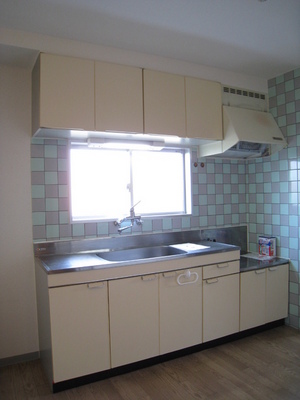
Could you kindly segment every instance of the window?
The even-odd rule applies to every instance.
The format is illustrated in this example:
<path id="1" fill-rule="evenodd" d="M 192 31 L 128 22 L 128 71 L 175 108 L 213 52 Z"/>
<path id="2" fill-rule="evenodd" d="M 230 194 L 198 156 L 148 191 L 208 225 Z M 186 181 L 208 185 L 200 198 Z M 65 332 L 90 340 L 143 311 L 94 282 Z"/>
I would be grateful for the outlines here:
<path id="1" fill-rule="evenodd" d="M 191 192 L 190 153 L 187 149 L 170 149 L 158 151 L 121 150 L 82 147 L 74 145 L 70 151 L 71 183 L 71 213 L 73 222 L 80 221 L 113 220 L 128 215 L 131 207 L 138 203 L 135 212 L 143 217 L 148 216 L 185 215 L 191 213 Z"/>

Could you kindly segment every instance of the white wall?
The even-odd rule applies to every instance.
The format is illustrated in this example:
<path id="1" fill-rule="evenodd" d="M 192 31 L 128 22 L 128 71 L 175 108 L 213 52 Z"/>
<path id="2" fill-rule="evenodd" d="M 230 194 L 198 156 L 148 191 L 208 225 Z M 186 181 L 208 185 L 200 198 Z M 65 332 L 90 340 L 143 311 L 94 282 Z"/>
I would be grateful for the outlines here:
<path id="1" fill-rule="evenodd" d="M 0 359 L 8 358 L 38 352 L 38 338 L 35 285 L 33 247 L 32 232 L 31 203 L 30 148 L 31 139 L 30 135 L 31 117 L 31 74 L 29 70 L 10 67 L 0 66 Z"/>
<path id="2" fill-rule="evenodd" d="M 22 31 L 0 28 L 0 44 L 30 50 L 34 50 L 62 55 L 78 57 L 140 67 L 184 75 L 197 77 L 209 80 L 214 80 L 226 85 L 243 88 L 260 92 L 268 93 L 267 79 L 236 73 L 229 71 L 174 59 L 147 54 L 104 46 L 97 45 L 71 40 Z"/>

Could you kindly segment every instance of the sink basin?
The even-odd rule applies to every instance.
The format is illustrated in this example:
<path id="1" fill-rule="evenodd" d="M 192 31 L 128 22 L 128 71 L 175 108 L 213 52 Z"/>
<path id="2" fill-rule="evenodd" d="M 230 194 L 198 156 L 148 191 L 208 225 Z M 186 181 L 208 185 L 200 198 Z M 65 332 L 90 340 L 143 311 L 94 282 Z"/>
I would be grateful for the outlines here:
<path id="1" fill-rule="evenodd" d="M 100 252 L 96 255 L 108 261 L 131 261 L 135 260 L 152 258 L 169 256 L 187 253 L 183 250 L 167 246 L 157 246 L 153 247 L 149 247 L 130 249 L 121 250 L 106 252 Z"/>

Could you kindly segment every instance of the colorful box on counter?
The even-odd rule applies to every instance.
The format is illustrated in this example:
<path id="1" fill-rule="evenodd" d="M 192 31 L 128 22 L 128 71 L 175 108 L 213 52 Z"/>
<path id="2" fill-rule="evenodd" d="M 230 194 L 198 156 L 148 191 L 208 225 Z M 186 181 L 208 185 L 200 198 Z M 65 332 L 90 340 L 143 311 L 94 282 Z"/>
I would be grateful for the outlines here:
<path id="1" fill-rule="evenodd" d="M 276 256 L 276 237 L 260 236 L 259 237 L 258 243 L 259 245 L 259 254 L 263 256 Z"/>

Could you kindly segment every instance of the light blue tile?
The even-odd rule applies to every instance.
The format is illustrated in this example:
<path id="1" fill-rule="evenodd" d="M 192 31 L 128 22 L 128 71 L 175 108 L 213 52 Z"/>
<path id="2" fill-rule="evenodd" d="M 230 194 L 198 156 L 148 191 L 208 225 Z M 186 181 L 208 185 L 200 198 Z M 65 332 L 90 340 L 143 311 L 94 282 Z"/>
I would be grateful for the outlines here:
<path id="1" fill-rule="evenodd" d="M 58 211 L 58 199 L 56 198 L 46 198 L 46 211 Z"/>
<path id="2" fill-rule="evenodd" d="M 109 230 L 108 223 L 106 222 L 100 222 L 98 223 L 97 224 L 97 233 L 99 236 L 103 236 L 103 235 L 107 236 L 109 234 Z"/>
<path id="3" fill-rule="evenodd" d="M 226 194 L 231 194 L 231 185 L 229 184 L 224 184 L 223 189 L 223 193 Z"/>
<path id="4" fill-rule="evenodd" d="M 231 184 L 238 184 L 238 174 L 231 174 Z"/>
<path id="5" fill-rule="evenodd" d="M 288 215 L 289 213 L 289 209 L 287 204 L 280 204 L 280 214 L 283 215 Z"/>
<path id="6" fill-rule="evenodd" d="M 208 226 L 208 220 L 207 216 L 200 216 L 199 221 L 200 219 L 200 227 L 202 227 L 203 228 Z"/>
<path id="7" fill-rule="evenodd" d="M 226 215 L 231 214 L 232 210 L 231 204 L 227 204 L 225 205 L 224 206 L 224 214 Z"/>
<path id="8" fill-rule="evenodd" d="M 207 205 L 208 203 L 207 195 L 200 195 L 199 198 L 199 204 L 202 205 Z"/>
<path id="9" fill-rule="evenodd" d="M 276 86 L 273 86 L 268 89 L 268 94 L 270 98 L 276 96 Z"/>
<path id="10" fill-rule="evenodd" d="M 264 213 L 267 214 L 271 214 L 272 212 L 272 208 L 270 204 L 264 204 Z"/>
<path id="11" fill-rule="evenodd" d="M 285 90 L 286 92 L 294 90 L 294 80 L 292 79 L 290 80 L 285 82 Z"/>
<path id="12" fill-rule="evenodd" d="M 31 188 L 32 194 L 32 198 L 35 199 L 41 198 L 45 198 L 45 186 L 43 185 L 32 185 Z"/>
<path id="13" fill-rule="evenodd" d="M 208 215 L 216 215 L 216 206 L 214 205 L 208 205 Z"/>
<path id="14" fill-rule="evenodd" d="M 289 238 L 289 248 L 291 249 L 295 249 L 297 250 L 299 248 L 298 243 L 298 238 Z"/>
<path id="15" fill-rule="evenodd" d="M 84 236 L 84 225 L 83 223 L 79 223 L 77 224 L 73 224 L 72 227 L 72 235 L 75 237 L 79 237 L 80 235 L 80 237 Z"/>
<path id="16" fill-rule="evenodd" d="M 256 213 L 256 204 L 251 203 L 250 205 L 249 203 L 249 212 L 252 213 Z"/>
<path id="17" fill-rule="evenodd" d="M 295 216 L 289 216 L 289 226 L 293 227 L 298 226 L 298 220 L 299 219 L 295 218 Z"/>
<path id="18" fill-rule="evenodd" d="M 288 153 L 288 157 L 289 159 L 296 158 L 297 158 L 297 148 L 295 147 L 290 147 L 287 149 Z"/>
<path id="19" fill-rule="evenodd" d="M 44 171 L 44 158 L 31 158 L 31 171 L 35 172 L 40 171 Z"/>
<path id="20" fill-rule="evenodd" d="M 239 215 L 237 214 L 232 214 L 232 224 L 239 224 Z"/>
<path id="21" fill-rule="evenodd" d="M 268 183 L 264 183 L 264 193 L 271 193 L 272 191 L 272 185 L 269 181 Z"/>
<path id="22" fill-rule="evenodd" d="M 287 136 L 292 136 L 296 135 L 297 131 L 296 130 L 296 124 L 291 124 L 293 125 L 288 125 L 287 128 Z M 300 134 L 297 138 L 297 140 L 299 136 L 300 138 Z"/>
<path id="23" fill-rule="evenodd" d="M 284 75 L 281 75 L 275 78 L 276 84 L 277 85 L 284 82 Z"/>
<path id="24" fill-rule="evenodd" d="M 241 174 L 245 174 L 246 172 L 246 166 L 243 162 L 243 164 L 239 164 L 238 167 L 238 173 Z"/>
<path id="25" fill-rule="evenodd" d="M 208 195 L 211 195 L 216 193 L 216 188 L 214 184 L 208 184 L 207 187 L 207 191 Z"/>
<path id="26" fill-rule="evenodd" d="M 236 204 L 239 203 L 239 195 L 237 194 L 232 194 L 231 196 L 231 200 L 232 204 Z"/>
<path id="27" fill-rule="evenodd" d="M 286 110 L 287 114 L 294 113 L 295 111 L 295 102 L 289 102 L 291 103 L 287 103 L 286 106 Z"/>
<path id="28" fill-rule="evenodd" d="M 224 196 L 222 195 L 216 195 L 216 203 L 217 205 L 224 204 Z"/>
<path id="29" fill-rule="evenodd" d="M 222 184 L 223 182 L 223 175 L 221 174 L 216 174 L 215 177 L 215 183 L 218 184 Z"/>
<path id="30" fill-rule="evenodd" d="M 264 179 L 262 178 L 264 177 L 263 173 L 257 173 L 255 177 L 256 184 L 257 183 L 263 183 Z"/>
<path id="31" fill-rule="evenodd" d="M 70 217 L 69 216 L 69 212 L 67 211 L 60 211 L 59 214 L 59 223 L 62 224 L 67 224 L 71 221 L 69 221 Z"/>
<path id="32" fill-rule="evenodd" d="M 215 167 L 213 163 L 207 163 L 207 173 L 214 173 L 215 171 Z"/>
<path id="33" fill-rule="evenodd" d="M 289 227 L 285 226 L 282 226 L 281 224 L 280 231 L 280 235 L 284 237 L 289 237 Z"/>
<path id="34" fill-rule="evenodd" d="M 168 230 L 172 229 L 172 219 L 170 218 L 163 218 L 163 228 L 164 230 Z"/>
<path id="35" fill-rule="evenodd" d="M 276 204 L 280 203 L 280 193 L 272 193 L 272 204 Z"/>
<path id="36" fill-rule="evenodd" d="M 279 168 L 281 171 L 285 171 L 288 170 L 289 166 L 288 165 L 288 160 L 280 160 L 280 163 Z"/>
<path id="37" fill-rule="evenodd" d="M 152 220 L 148 219 L 147 219 L 143 221 L 142 230 L 144 232 L 151 232 L 153 229 Z"/>
<path id="38" fill-rule="evenodd" d="M 33 226 L 36 226 L 45 225 L 46 215 L 45 217 L 45 212 L 33 212 L 32 215 L 32 220 Z"/>
<path id="39" fill-rule="evenodd" d="M 199 174 L 198 176 L 198 180 L 199 184 L 206 184 L 207 182 L 207 175 L 205 174 Z"/>
<path id="40" fill-rule="evenodd" d="M 45 172 L 45 184 L 54 184 L 54 185 L 58 183 L 58 181 L 57 172 Z"/>
<path id="41" fill-rule="evenodd" d="M 197 184 L 193 184 L 192 187 L 192 193 L 195 195 L 199 194 L 198 188 L 199 190 L 199 185 Z"/>
<path id="42" fill-rule="evenodd" d="M 253 163 L 254 164 L 249 164 L 248 167 L 248 171 L 250 174 L 255 173 L 255 164 Z"/>
<path id="43" fill-rule="evenodd" d="M 296 89 L 295 92 L 295 100 L 300 100 L 300 88 L 298 89 Z"/>
<path id="44" fill-rule="evenodd" d="M 238 188 L 238 192 L 241 194 L 247 193 L 246 192 L 246 185 L 244 184 L 239 184 Z"/>
<path id="45" fill-rule="evenodd" d="M 280 182 L 280 193 L 288 193 L 288 182 Z"/>
<path id="46" fill-rule="evenodd" d="M 59 225 L 47 225 L 46 228 L 46 235 L 47 239 L 50 239 L 59 238 Z"/>
<path id="47" fill-rule="evenodd" d="M 268 162 L 264 162 L 263 165 L 263 172 L 270 172 L 271 170 L 271 164 L 268 160 Z"/>
<path id="48" fill-rule="evenodd" d="M 182 227 L 183 229 L 187 229 L 190 228 L 191 224 L 190 219 L 190 217 L 182 217 Z"/>
<path id="49" fill-rule="evenodd" d="M 45 145 L 45 158 L 57 158 L 57 146 L 55 145 Z"/>
<path id="50" fill-rule="evenodd" d="M 297 294 L 299 294 L 299 285 L 297 283 L 291 282 L 289 284 L 289 289 L 290 293 Z"/>
<path id="51" fill-rule="evenodd" d="M 280 180 L 280 176 L 279 171 L 273 171 L 271 174 L 271 178 L 272 182 L 279 182 Z"/>
<path id="52" fill-rule="evenodd" d="M 224 216 L 222 215 L 217 215 L 216 218 L 216 224 L 217 226 L 221 226 L 224 225 Z"/>
<path id="53" fill-rule="evenodd" d="M 256 216 L 256 220 L 258 224 L 263 224 L 264 222 L 264 214 L 257 214 Z"/>
<path id="54" fill-rule="evenodd" d="M 285 127 L 287 125 L 286 120 L 286 116 L 284 115 L 279 117 L 278 116 L 277 123 L 278 121 L 278 126 L 281 127 Z"/>
<path id="55" fill-rule="evenodd" d="M 225 174 L 229 174 L 230 172 L 230 164 L 223 164 L 223 173 Z"/>
<path id="56" fill-rule="evenodd" d="M 291 304 L 289 304 L 289 313 L 294 316 L 298 316 L 299 314 L 299 307 L 295 305 Z"/>

